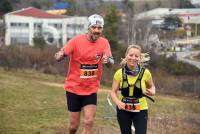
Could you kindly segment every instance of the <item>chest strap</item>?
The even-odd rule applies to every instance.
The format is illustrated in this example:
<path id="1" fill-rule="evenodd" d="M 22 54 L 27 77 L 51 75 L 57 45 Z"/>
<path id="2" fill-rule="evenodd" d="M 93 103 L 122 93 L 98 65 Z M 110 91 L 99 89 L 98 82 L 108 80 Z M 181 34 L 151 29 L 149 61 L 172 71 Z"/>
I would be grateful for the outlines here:
<path id="1" fill-rule="evenodd" d="M 128 87 L 132 86 L 128 83 L 128 79 L 126 74 L 125 73 L 125 68 L 122 68 L 122 77 L 123 79 L 121 88 L 122 87 L 123 89 L 124 85 L 125 81 Z"/>
<path id="2" fill-rule="evenodd" d="M 143 93 L 141 87 L 142 89 L 141 82 L 142 78 L 145 71 L 145 68 L 144 67 L 140 67 L 140 70 L 139 75 L 137 79 L 133 85 L 130 85 L 128 81 L 127 74 L 125 74 L 125 70 L 126 69 L 122 68 L 122 77 L 123 79 L 121 88 L 120 89 L 122 93 L 123 91 L 121 90 L 125 89 L 126 91 L 128 87 L 128 91 L 131 86 L 135 87 L 134 88 L 134 91 L 133 96 L 123 96 L 126 97 L 134 97 L 134 96 L 139 94 L 140 95 L 135 98 L 139 97 L 138 98 L 144 97 L 143 96 L 148 98 L 149 99 L 153 102 L 154 102 L 154 99 L 147 95 Z M 127 84 L 126 88 L 124 88 L 124 84 L 126 83 Z"/>

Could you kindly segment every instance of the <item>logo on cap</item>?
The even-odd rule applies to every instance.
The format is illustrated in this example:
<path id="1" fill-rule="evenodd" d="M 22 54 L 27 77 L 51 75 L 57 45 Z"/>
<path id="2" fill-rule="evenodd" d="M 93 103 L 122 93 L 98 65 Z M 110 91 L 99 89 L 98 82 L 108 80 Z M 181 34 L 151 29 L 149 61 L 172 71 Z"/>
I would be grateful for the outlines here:
<path id="1" fill-rule="evenodd" d="M 99 26 L 103 27 L 104 23 L 103 17 L 99 15 L 95 14 L 88 17 L 89 24 L 89 27 L 96 24 L 101 25 Z"/>

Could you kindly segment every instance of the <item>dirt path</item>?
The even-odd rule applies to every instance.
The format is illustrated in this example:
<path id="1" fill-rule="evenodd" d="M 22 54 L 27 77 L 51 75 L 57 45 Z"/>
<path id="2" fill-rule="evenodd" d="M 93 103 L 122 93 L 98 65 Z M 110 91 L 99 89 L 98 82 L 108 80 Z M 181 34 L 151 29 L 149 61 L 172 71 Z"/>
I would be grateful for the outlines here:
<path id="1" fill-rule="evenodd" d="M 44 85 L 50 86 L 63 88 L 63 84 L 50 82 L 39 81 L 39 83 L 43 84 Z M 100 88 L 98 92 L 103 93 L 109 93 L 110 91 L 111 90 L 105 89 Z"/>

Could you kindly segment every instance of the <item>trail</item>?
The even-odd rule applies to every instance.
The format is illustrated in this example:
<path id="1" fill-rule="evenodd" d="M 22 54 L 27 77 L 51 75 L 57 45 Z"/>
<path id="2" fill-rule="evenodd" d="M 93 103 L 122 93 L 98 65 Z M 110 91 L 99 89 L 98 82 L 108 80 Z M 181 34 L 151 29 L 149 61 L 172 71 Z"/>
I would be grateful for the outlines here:
<path id="1" fill-rule="evenodd" d="M 40 81 L 38 82 L 44 85 L 50 86 L 63 88 L 64 84 L 56 83 L 50 82 Z M 97 91 L 100 93 L 110 93 L 110 90 L 101 88 Z"/>

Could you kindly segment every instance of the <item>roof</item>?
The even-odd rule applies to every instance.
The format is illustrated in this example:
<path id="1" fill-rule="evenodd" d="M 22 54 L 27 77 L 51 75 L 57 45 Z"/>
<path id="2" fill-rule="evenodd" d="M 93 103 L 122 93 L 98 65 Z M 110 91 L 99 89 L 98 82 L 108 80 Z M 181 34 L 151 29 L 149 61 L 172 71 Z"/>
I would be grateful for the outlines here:
<path id="1" fill-rule="evenodd" d="M 61 15 L 57 15 L 51 14 L 39 9 L 32 7 L 27 7 L 29 8 L 24 8 L 24 9 L 12 12 L 11 14 L 22 16 L 32 17 L 41 18 L 65 18 L 65 17 Z"/>
<path id="2" fill-rule="evenodd" d="M 178 15 L 181 16 L 200 16 L 200 12 L 198 13 L 185 13 Z"/>

